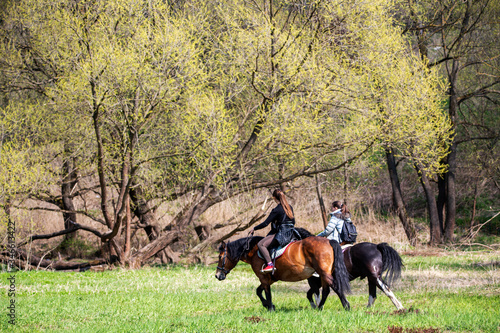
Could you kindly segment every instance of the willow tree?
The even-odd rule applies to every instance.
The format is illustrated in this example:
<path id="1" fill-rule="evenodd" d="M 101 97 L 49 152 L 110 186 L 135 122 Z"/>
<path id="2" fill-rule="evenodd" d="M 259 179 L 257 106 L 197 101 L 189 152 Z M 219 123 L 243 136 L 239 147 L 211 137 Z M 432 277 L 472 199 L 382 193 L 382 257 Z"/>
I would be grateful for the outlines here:
<path id="1" fill-rule="evenodd" d="M 30 84 L 32 68 L 38 65 L 38 70 L 53 71 L 38 98 L 44 102 L 37 105 L 47 115 L 52 114 L 63 119 L 59 125 L 72 124 L 72 126 L 59 127 L 60 136 L 53 138 L 55 146 L 50 151 L 55 157 L 69 147 L 71 151 L 69 155 L 77 160 L 80 179 L 91 179 L 79 188 L 83 196 L 90 191 L 98 192 L 100 200 L 100 214 L 95 214 L 91 207 L 76 208 L 73 212 L 79 212 L 101 223 L 104 227 L 97 229 L 72 223 L 78 228 L 90 231 L 112 246 L 121 261 L 129 260 L 118 239 L 120 229 L 130 215 L 129 194 L 132 184 L 139 187 L 142 177 L 152 177 L 147 167 L 159 159 L 166 159 L 170 156 L 187 156 L 203 139 L 190 140 L 189 133 L 183 126 L 198 126 L 192 122 L 181 121 L 190 114 L 180 107 L 186 102 L 184 96 L 199 96 L 199 102 L 209 93 L 195 93 L 205 85 L 205 75 L 199 64 L 199 54 L 187 18 L 178 18 L 171 14 L 168 5 L 124 1 L 102 2 L 54 2 L 25 1 L 11 4 L 5 24 L 13 29 L 21 27 L 29 47 L 24 48 L 13 39 L 3 47 L 5 58 L 3 69 L 11 78 L 5 85 L 13 90 L 17 86 Z M 205 114 L 204 124 L 217 121 L 210 109 L 202 102 L 194 112 Z M 129 248 L 130 233 L 126 234 L 125 249 Z M 48 134 L 40 130 L 38 138 Z M 85 128 L 84 133 L 78 132 L 76 128 Z M 13 101 L 11 108 L 18 108 Z"/>
<path id="2" fill-rule="evenodd" d="M 46 187 L 43 185 L 50 177 L 50 170 L 39 166 L 45 165 L 46 160 L 43 147 L 39 145 L 39 142 L 34 142 L 30 132 L 40 130 L 40 126 L 31 126 L 38 124 L 43 124 L 44 119 L 34 106 L 27 106 L 19 107 L 15 108 L 8 107 L 0 109 L 0 215 L 0 230 L 5 231 L 8 224 L 16 223 L 12 215 L 15 205 L 21 200 L 28 198 L 28 193 L 41 191 Z M 21 231 L 26 231 L 27 227 L 16 224 L 16 235 Z"/>
<path id="3" fill-rule="evenodd" d="M 209 51 L 204 54 L 204 59 L 210 68 L 216 68 L 219 75 L 214 84 L 224 97 L 226 113 L 232 122 L 235 134 L 231 141 L 233 149 L 215 169 L 212 165 L 203 164 L 207 176 L 200 178 L 200 190 L 194 202 L 174 218 L 175 224 L 182 227 L 194 222 L 207 208 L 227 198 L 255 189 L 276 186 L 300 177 L 335 170 L 352 161 L 369 149 L 395 147 L 430 173 L 436 172 L 436 161 L 446 155 L 449 124 L 441 108 L 443 87 L 435 72 L 429 71 L 424 63 L 409 50 L 407 41 L 401 35 L 401 30 L 394 28 L 390 16 L 392 8 L 381 2 L 367 4 L 319 1 L 308 3 L 264 1 L 234 1 L 229 3 L 209 3 L 210 17 L 202 31 L 208 32 L 204 40 Z"/>
<path id="4" fill-rule="evenodd" d="M 13 78 L 23 78 L 23 57 L 31 56 L 51 68 L 57 68 L 59 74 L 44 87 L 42 108 L 66 119 L 77 119 L 84 131 L 73 153 L 88 175 L 88 185 L 100 198 L 98 214 L 85 207 L 74 209 L 103 223 L 101 230 L 84 227 L 111 245 L 121 261 L 137 266 L 172 242 L 186 237 L 186 230 L 193 227 L 207 209 L 227 199 L 255 190 L 274 187 L 301 177 L 335 170 L 354 160 L 369 149 L 392 146 L 415 158 L 429 164 L 443 152 L 431 141 L 439 135 L 439 128 L 421 124 L 422 119 L 441 118 L 435 103 L 440 90 L 434 77 L 419 60 L 407 52 L 405 41 L 390 23 L 389 9 L 384 2 L 358 3 L 315 1 L 306 4 L 292 1 L 185 1 L 171 8 L 159 1 L 108 1 L 50 2 L 25 0 L 13 5 L 9 20 L 25 27 L 32 44 L 31 49 L 12 52 L 7 68 L 14 72 Z M 120 227 L 129 225 L 132 210 L 139 219 L 137 227 L 145 227 L 153 219 L 154 205 L 183 195 L 185 204 L 164 231 L 157 227 L 147 246 L 127 255 L 128 232 L 122 245 Z M 129 208 L 129 196 L 136 205 Z M 16 50 L 15 45 L 8 45 L 7 50 Z"/>
<path id="5" fill-rule="evenodd" d="M 475 211 L 475 203 L 477 194 L 477 183 L 486 181 L 498 189 L 496 182 L 498 175 L 493 166 L 498 163 L 498 155 L 494 153 L 498 138 L 498 118 L 499 54 L 498 41 L 499 27 L 497 18 L 500 10 L 498 1 L 483 0 L 462 2 L 448 1 L 409 1 L 401 5 L 403 16 L 400 20 L 408 36 L 412 37 L 415 47 L 431 68 L 442 72 L 447 84 L 447 101 L 446 109 L 452 124 L 451 130 L 455 133 L 450 149 L 450 154 L 441 160 L 444 170 L 437 178 L 438 188 L 438 195 L 436 200 L 433 195 L 428 197 L 428 204 L 437 207 L 439 222 L 435 240 L 453 241 L 457 206 L 457 195 L 465 192 L 457 188 L 457 178 L 466 172 L 459 172 L 460 161 L 465 161 L 468 170 L 473 165 L 476 193 L 470 195 L 474 197 L 474 207 L 470 210 Z M 471 216 L 471 226 L 474 222 L 475 212 Z"/>
<path id="6" fill-rule="evenodd" d="M 333 7 L 340 12 L 345 13 L 336 29 L 344 32 L 335 39 L 343 51 L 344 57 L 341 62 L 344 66 L 336 73 L 342 80 L 332 81 L 331 88 L 337 92 L 336 98 L 344 96 L 344 100 L 336 103 L 347 110 L 342 117 L 344 123 L 346 136 L 356 135 L 355 138 L 372 138 L 374 149 L 381 149 L 385 152 L 393 193 L 394 204 L 410 243 L 416 245 L 416 230 L 407 214 L 396 168 L 395 156 L 409 159 L 420 172 L 421 179 L 425 181 L 429 175 L 434 175 L 443 171 L 443 166 L 438 162 L 447 155 L 452 133 L 449 121 L 442 109 L 445 87 L 436 71 L 429 70 L 426 62 L 421 60 L 418 54 L 413 52 L 408 41 L 401 34 L 401 30 L 396 28 L 391 16 L 394 9 L 389 2 L 379 2 L 362 6 L 348 3 Z M 435 221 L 431 226 L 431 233 L 436 230 Z"/>

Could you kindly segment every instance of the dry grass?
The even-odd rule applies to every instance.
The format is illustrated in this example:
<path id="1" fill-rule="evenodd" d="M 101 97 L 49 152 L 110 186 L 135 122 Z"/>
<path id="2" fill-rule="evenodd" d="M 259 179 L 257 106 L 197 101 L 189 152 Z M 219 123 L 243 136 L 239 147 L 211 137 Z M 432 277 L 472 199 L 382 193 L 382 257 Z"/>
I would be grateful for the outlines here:
<path id="1" fill-rule="evenodd" d="M 455 290 L 460 291 L 467 287 L 490 286 L 495 285 L 499 286 L 500 282 L 500 272 L 498 270 L 491 270 L 480 273 L 468 271 L 445 271 L 433 269 L 422 269 L 424 270 L 410 271 L 404 271 L 404 277 L 397 286 L 397 289 L 408 291 L 416 289 L 420 291 L 425 290 L 433 291 L 440 290 Z M 483 289 L 482 292 L 492 295 L 500 295 L 500 290 L 496 287 L 491 289 Z"/>
<path id="2" fill-rule="evenodd" d="M 210 208 L 201 217 L 199 224 L 213 226 L 217 224 L 225 223 L 229 226 L 213 231 L 219 235 L 224 235 L 247 221 L 261 210 L 263 201 L 267 198 L 267 214 L 274 205 L 269 190 L 264 189 L 232 198 Z M 400 222 L 396 216 L 385 218 L 376 215 L 374 211 L 370 209 L 365 213 L 361 213 L 360 205 L 364 202 L 362 196 L 351 196 L 349 200 L 349 206 L 358 230 L 358 242 L 366 241 L 375 243 L 386 242 L 399 251 L 405 251 L 410 249 L 406 236 Z M 297 226 L 302 227 L 314 233 L 320 232 L 324 227 L 320 212 L 318 201 L 314 188 L 310 187 L 305 189 L 287 192 L 290 202 L 294 207 Z M 28 235 L 50 233 L 63 229 L 63 220 L 61 214 L 47 211 L 32 211 L 24 212 L 17 210 L 14 215 L 18 232 L 17 237 L 18 242 L 25 239 Z M 156 215 L 162 228 L 167 226 L 186 203 L 194 199 L 187 195 L 175 202 L 163 204 L 158 208 Z M 61 242 L 62 236 L 48 240 L 40 240 L 33 244 L 32 251 L 41 255 L 55 248 Z M 78 231 L 78 236 L 97 249 L 101 246 L 97 237 L 85 231 Z M 148 242 L 144 231 L 138 231 L 133 240 L 133 247 L 140 248 Z M 103 230 L 107 229 L 101 224 L 79 214 L 78 223 L 84 224 Z M 324 199 L 327 206 L 335 199 L 340 198 L 341 194 L 329 193 L 324 193 Z M 98 198 L 87 198 L 85 204 L 91 209 L 98 209 L 99 205 Z M 428 240 L 428 228 L 419 229 L 420 244 L 425 244 Z M 246 236 L 249 231 L 244 231 L 234 235 L 230 239 L 234 239 Z M 263 235 L 268 232 L 268 228 L 259 231 L 258 235 Z M 196 243 L 194 231 L 189 229 L 192 235 L 192 242 Z M 75 201 L 76 207 L 83 207 L 83 202 Z M 28 203 L 28 206 L 33 207 L 35 203 Z M 43 208 L 54 208 L 47 205 Z"/>

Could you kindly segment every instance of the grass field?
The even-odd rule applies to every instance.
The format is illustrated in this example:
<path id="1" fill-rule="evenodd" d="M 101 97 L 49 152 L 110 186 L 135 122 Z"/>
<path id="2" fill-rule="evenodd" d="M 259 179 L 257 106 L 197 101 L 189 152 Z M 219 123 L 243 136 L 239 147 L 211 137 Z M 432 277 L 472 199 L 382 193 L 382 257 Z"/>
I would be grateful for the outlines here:
<path id="1" fill-rule="evenodd" d="M 8 303 L 9 273 L 0 273 L 1 300 L 0 305 L 2 310 L 0 330 L 4 332 L 69 332 L 328 332 L 500 332 L 500 252 L 441 252 L 432 256 L 418 255 L 402 255 L 405 265 L 401 280 L 392 288 L 407 310 L 399 313 L 387 297 L 381 293 L 371 309 L 364 308 L 368 300 L 366 281 L 352 281 L 353 293 L 348 296 L 353 311 L 344 311 L 337 296 L 332 292 L 322 312 L 312 310 L 305 296 L 307 282 L 289 283 L 279 282 L 273 285 L 273 299 L 277 312 L 270 313 L 262 307 L 255 293 L 258 282 L 248 265 L 241 263 L 230 273 L 225 281 L 215 280 L 215 266 L 195 266 L 187 268 L 179 266 L 153 267 L 136 270 L 117 269 L 101 272 L 70 273 L 39 271 L 15 272 L 16 302 L 16 326 L 8 323 Z"/>

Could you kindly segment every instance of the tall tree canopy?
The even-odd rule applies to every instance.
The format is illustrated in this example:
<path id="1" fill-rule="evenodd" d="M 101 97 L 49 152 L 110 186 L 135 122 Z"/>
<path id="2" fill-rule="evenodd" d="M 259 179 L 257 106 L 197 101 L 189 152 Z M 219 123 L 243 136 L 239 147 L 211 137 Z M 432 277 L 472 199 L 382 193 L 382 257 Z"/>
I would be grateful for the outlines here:
<path id="1" fill-rule="evenodd" d="M 430 173 L 439 172 L 451 135 L 449 122 L 442 110 L 443 86 L 437 75 L 408 47 L 408 43 L 391 19 L 392 5 L 386 1 L 357 2 L 329 1 L 298 2 L 292 1 L 191 1 L 179 2 L 115 0 L 109 1 L 43 1 L 23 0 L 10 3 L 3 18 L 4 33 L 1 51 L 2 90 L 5 102 L 2 108 L 2 168 L 14 162 L 5 155 L 24 156 L 16 163 L 47 171 L 47 176 L 23 186 L 13 178 L 2 178 L 3 191 L 2 202 L 22 207 L 22 194 L 30 193 L 32 198 L 53 202 L 65 195 L 52 187 L 72 183 L 66 198 L 96 194 L 100 197 L 100 207 L 57 208 L 62 212 L 84 214 L 103 224 L 100 230 L 72 223 L 78 228 L 92 232 L 111 245 L 120 260 L 138 265 L 183 235 L 180 231 L 193 224 L 207 209 L 224 200 L 255 189 L 275 186 L 300 177 L 337 169 L 369 150 L 395 148 Z M 189 198 L 171 222 L 169 230 L 155 229 L 147 246 L 131 254 L 123 250 L 121 229 L 130 227 L 132 214 L 137 217 L 137 227 L 152 227 L 147 221 L 161 200 L 173 200 L 187 194 Z M 25 134 L 9 121 L 29 113 L 25 126 L 34 130 Z"/>
<path id="2" fill-rule="evenodd" d="M 431 187 L 425 185 L 429 210 L 431 223 L 434 227 L 434 231 L 431 235 L 431 242 L 453 241 L 456 222 L 458 200 L 457 196 L 461 193 L 474 198 L 471 227 L 474 223 L 475 207 L 480 182 L 498 190 L 497 178 L 499 169 L 493 166 L 498 163 L 498 129 L 499 117 L 498 108 L 500 95 L 498 89 L 500 82 L 500 49 L 498 43 L 500 2 L 492 0 L 479 1 L 410 1 L 401 3 L 401 13 L 404 13 L 400 23 L 404 24 L 405 32 L 411 37 L 422 58 L 428 60 L 428 66 L 440 70 L 447 82 L 447 103 L 446 107 L 452 126 L 451 130 L 455 133 L 450 149 L 450 154 L 441 161 L 444 171 L 437 180 L 438 185 L 438 197 L 436 201 Z M 471 182 L 476 184 L 470 187 Z"/>

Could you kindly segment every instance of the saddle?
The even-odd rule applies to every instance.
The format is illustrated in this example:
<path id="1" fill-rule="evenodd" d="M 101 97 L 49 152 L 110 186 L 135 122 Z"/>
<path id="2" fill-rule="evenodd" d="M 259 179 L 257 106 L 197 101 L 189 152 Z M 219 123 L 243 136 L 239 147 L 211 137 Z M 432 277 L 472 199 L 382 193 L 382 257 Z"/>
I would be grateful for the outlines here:
<path id="1" fill-rule="evenodd" d="M 297 241 L 302 240 L 302 238 L 300 234 L 297 230 L 293 229 L 292 237 L 290 242 L 284 245 L 278 245 L 277 247 L 269 248 L 269 253 L 271 257 L 273 260 L 273 262 L 282 255 L 283 255 L 286 250 L 288 246 Z M 258 251 L 258 255 L 261 259 L 265 259 L 262 255 L 260 251 Z"/>
<path id="2" fill-rule="evenodd" d="M 297 240 L 294 239 L 289 243 L 283 246 L 278 246 L 277 248 L 273 248 L 269 250 L 269 253 L 272 259 L 274 260 L 278 258 L 282 255 L 283 255 L 287 248 L 293 243 L 297 241 Z M 258 255 L 261 259 L 265 259 L 261 253 L 262 252 L 258 251 Z"/>

